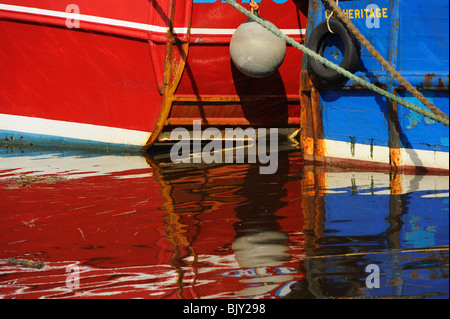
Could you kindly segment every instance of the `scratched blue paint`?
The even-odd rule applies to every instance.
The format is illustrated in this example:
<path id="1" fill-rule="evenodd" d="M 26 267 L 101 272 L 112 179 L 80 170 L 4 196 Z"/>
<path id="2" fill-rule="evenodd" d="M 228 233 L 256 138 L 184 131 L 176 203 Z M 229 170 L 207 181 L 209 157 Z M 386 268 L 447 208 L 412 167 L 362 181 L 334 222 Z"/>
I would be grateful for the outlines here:
<path id="1" fill-rule="evenodd" d="M 400 142 L 402 147 L 423 150 L 449 152 L 448 138 L 449 134 L 448 127 L 442 125 L 424 117 L 404 107 L 399 106 L 399 110 L 400 134 Z M 448 92 L 434 91 L 426 91 L 422 93 L 437 107 L 447 114 L 449 113 Z M 399 91 L 399 96 L 415 104 L 420 106 L 421 104 L 418 100 L 409 93 L 405 93 L 405 91 Z M 447 140 L 446 144 L 441 142 L 446 140 Z"/>
<path id="2" fill-rule="evenodd" d="M 141 150 L 143 145 L 138 145 L 118 144 L 98 142 L 88 140 L 55 136 L 49 135 L 25 133 L 21 132 L 5 130 L 0 130 L 0 137 L 3 142 L 3 145 L 7 145 L 11 147 L 15 147 L 16 149 L 25 148 L 49 147 L 60 148 L 60 147 L 87 150 L 107 150 L 110 152 L 135 152 Z"/>

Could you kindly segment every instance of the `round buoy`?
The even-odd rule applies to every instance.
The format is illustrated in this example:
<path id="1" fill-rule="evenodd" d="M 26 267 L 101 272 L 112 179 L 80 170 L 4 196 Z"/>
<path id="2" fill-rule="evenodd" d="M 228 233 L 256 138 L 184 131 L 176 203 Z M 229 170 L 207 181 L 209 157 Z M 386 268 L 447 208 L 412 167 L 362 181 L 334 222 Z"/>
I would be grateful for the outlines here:
<path id="1" fill-rule="evenodd" d="M 257 23 L 249 19 L 238 27 L 235 31 L 231 39 L 230 46 L 230 52 L 231 58 L 236 68 L 244 74 L 250 77 L 257 78 L 265 77 L 273 73 L 279 68 L 283 61 L 286 53 L 286 45 L 285 41 L 281 39 Z"/>

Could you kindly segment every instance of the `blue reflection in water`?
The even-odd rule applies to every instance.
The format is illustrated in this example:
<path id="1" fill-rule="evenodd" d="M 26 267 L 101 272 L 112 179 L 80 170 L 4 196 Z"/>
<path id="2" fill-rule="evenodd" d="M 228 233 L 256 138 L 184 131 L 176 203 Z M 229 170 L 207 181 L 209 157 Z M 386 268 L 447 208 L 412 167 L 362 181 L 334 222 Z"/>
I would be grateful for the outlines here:
<path id="1" fill-rule="evenodd" d="M 330 189 L 323 189 L 321 194 L 314 196 L 314 201 L 323 203 L 323 212 L 313 214 L 318 222 L 307 238 L 308 253 L 305 262 L 305 268 L 308 275 L 308 288 L 317 298 L 336 297 L 354 297 L 371 298 L 382 297 L 401 298 L 448 297 L 448 180 L 446 176 L 401 176 L 401 192 L 391 192 L 395 187 L 389 177 L 379 173 L 355 173 L 329 174 L 323 173 L 326 183 L 341 185 Z M 366 279 L 370 274 L 365 272 L 366 265 L 377 265 L 380 270 L 380 288 L 367 288 Z"/>

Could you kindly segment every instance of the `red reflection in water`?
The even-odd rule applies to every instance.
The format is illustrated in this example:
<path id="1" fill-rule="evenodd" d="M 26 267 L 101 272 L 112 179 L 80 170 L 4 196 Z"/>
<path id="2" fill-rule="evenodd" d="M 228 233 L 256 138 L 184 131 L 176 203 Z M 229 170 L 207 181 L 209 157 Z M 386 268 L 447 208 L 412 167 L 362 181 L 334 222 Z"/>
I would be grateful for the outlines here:
<path id="1" fill-rule="evenodd" d="M 107 165 L 114 165 L 113 169 L 103 170 L 95 161 L 104 163 L 94 156 L 89 159 L 92 163 L 89 170 L 62 170 L 55 174 L 69 179 L 54 184 L 43 181 L 32 182 L 25 185 L 1 183 L 19 171 L 12 168 L 0 171 L 0 191 L 1 259 L 14 257 L 44 261 L 46 266 L 40 270 L 0 264 L 0 297 L 5 298 L 198 298 L 280 297 L 289 290 L 289 285 L 304 278 L 298 267 L 303 255 L 303 245 L 300 178 L 301 162 L 299 154 L 281 157 L 277 175 L 259 175 L 258 165 L 242 164 L 196 167 L 183 167 L 148 159 L 144 162 L 129 161 L 124 157 L 112 156 Z M 76 265 L 79 272 L 79 288 L 73 289 L 66 282 L 74 273 L 70 272 L 70 265 Z M 34 172 L 26 171 L 27 176 L 38 172 L 45 173 L 48 160 L 36 161 Z M 58 163 L 63 163 L 66 159 L 62 156 Z"/>

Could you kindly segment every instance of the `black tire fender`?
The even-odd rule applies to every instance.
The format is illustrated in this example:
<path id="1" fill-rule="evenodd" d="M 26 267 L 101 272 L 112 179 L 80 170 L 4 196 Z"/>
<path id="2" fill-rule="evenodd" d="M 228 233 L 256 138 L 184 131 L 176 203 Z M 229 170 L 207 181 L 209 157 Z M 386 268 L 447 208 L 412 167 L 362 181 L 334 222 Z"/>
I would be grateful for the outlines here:
<path id="1" fill-rule="evenodd" d="M 342 22 L 335 18 L 331 18 L 329 22 L 330 29 L 341 37 L 343 41 L 345 50 L 343 58 L 340 64 L 341 67 L 352 73 L 355 71 L 360 59 L 360 43 L 356 38 L 345 26 Z M 324 47 L 324 43 L 328 35 L 331 35 L 327 25 L 327 21 L 322 21 L 313 30 L 310 35 L 308 42 L 308 48 L 323 56 Z M 308 68 L 321 79 L 330 82 L 338 82 L 346 79 L 346 77 L 333 70 L 328 68 L 324 65 L 312 57 L 308 57 Z"/>

